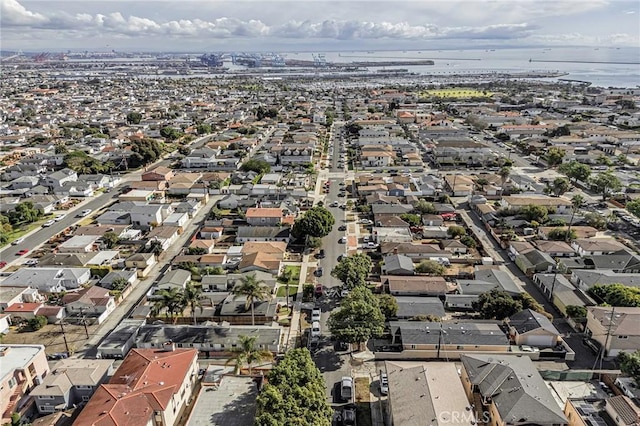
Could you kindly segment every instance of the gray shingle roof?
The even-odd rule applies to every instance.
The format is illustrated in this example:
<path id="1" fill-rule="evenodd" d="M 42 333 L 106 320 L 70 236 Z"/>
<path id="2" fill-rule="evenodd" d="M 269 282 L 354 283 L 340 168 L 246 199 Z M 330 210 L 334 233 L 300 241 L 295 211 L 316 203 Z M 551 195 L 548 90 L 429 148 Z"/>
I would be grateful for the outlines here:
<path id="1" fill-rule="evenodd" d="M 541 314 L 530 309 L 526 309 L 515 314 L 509 318 L 509 325 L 515 328 L 519 334 L 527 333 L 527 332 L 541 328 L 556 335 L 560 335 L 558 331 L 548 318 Z"/>

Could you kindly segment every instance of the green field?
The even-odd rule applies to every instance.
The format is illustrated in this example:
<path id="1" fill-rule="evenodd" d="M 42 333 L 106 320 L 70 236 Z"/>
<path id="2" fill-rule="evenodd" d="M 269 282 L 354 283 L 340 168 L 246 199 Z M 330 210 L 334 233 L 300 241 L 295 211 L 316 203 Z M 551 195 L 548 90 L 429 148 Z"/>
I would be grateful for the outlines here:
<path id="1" fill-rule="evenodd" d="M 420 92 L 420 96 L 424 98 L 434 97 L 449 98 L 467 98 L 488 97 L 494 94 L 490 92 L 484 92 L 479 90 L 467 88 L 445 88 L 443 89 L 437 89 L 424 91 Z"/>

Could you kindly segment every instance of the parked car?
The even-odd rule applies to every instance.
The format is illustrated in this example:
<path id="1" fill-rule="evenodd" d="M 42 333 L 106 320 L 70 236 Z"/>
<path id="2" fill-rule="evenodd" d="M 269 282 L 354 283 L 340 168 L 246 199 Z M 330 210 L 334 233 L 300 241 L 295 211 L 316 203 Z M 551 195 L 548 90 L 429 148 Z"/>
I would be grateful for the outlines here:
<path id="1" fill-rule="evenodd" d="M 45 222 L 42 225 L 42 227 L 49 227 L 53 225 L 54 223 L 55 225 L 55 220 L 49 220 Z"/>
<path id="2" fill-rule="evenodd" d="M 60 221 L 66 217 L 65 215 L 61 215 L 57 216 L 53 219 L 55 222 L 59 222 Z"/>
<path id="3" fill-rule="evenodd" d="M 91 214 L 92 210 L 90 209 L 85 209 L 81 211 L 78 216 L 81 217 L 85 217 Z"/>
<path id="4" fill-rule="evenodd" d="M 321 284 L 317 284 L 319 285 L 316 285 L 314 292 L 317 297 L 318 297 L 322 296 L 324 292 L 323 287 Z"/>
<path id="5" fill-rule="evenodd" d="M 337 207 L 339 205 L 338 201 L 334 201 L 328 206 L 333 207 Z"/>
<path id="6" fill-rule="evenodd" d="M 321 259 L 325 257 L 325 253 L 324 249 L 320 249 L 318 253 L 314 256 L 318 259 Z"/>
<path id="7" fill-rule="evenodd" d="M 321 277 L 323 274 L 323 268 L 321 267 L 319 267 L 315 270 L 314 275 L 317 277 Z"/>
<path id="8" fill-rule="evenodd" d="M 320 321 L 321 315 L 321 309 L 319 308 L 315 308 L 312 310 L 311 317 L 312 323 L 315 322 Z"/>
<path id="9" fill-rule="evenodd" d="M 0 268 L 4 268 L 7 264 L 7 262 L 5 261 L 0 261 Z"/>
<path id="10" fill-rule="evenodd" d="M 28 266 L 34 266 L 38 264 L 38 260 L 36 259 L 28 259 L 24 264 Z"/>
<path id="11" fill-rule="evenodd" d="M 342 425 L 347 426 L 352 426 L 356 425 L 356 412 L 355 407 L 350 406 L 348 407 L 343 408 L 341 415 Z"/>
<path id="12" fill-rule="evenodd" d="M 26 254 L 30 251 L 27 249 L 23 249 L 19 251 L 15 254 L 18 256 L 21 256 Z"/>
<path id="13" fill-rule="evenodd" d="M 17 245 L 21 243 L 25 240 L 25 237 L 21 237 L 15 240 L 10 244 L 14 245 Z"/>
<path id="14" fill-rule="evenodd" d="M 347 226 L 345 225 L 340 225 L 338 228 L 339 231 L 345 231 L 347 230 Z"/>
<path id="15" fill-rule="evenodd" d="M 315 321 L 312 323 L 311 330 L 311 337 L 319 337 L 321 336 L 321 332 L 320 323 L 319 321 Z"/>
<path id="16" fill-rule="evenodd" d="M 386 373 L 381 373 L 380 376 L 380 393 L 383 395 L 387 395 L 389 390 L 388 387 L 388 377 Z"/>
<path id="17" fill-rule="evenodd" d="M 346 244 L 347 242 L 347 237 L 341 237 L 338 242 L 341 244 Z"/>
<path id="18" fill-rule="evenodd" d="M 343 401 L 351 401 L 353 397 L 353 377 L 345 376 L 341 378 L 340 395 Z"/>

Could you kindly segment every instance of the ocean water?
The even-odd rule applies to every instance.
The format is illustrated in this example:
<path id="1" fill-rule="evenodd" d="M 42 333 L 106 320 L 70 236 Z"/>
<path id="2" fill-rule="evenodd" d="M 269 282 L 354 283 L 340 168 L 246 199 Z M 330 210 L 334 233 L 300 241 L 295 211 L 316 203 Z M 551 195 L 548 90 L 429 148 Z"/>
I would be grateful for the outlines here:
<path id="1" fill-rule="evenodd" d="M 590 82 L 593 86 L 606 87 L 635 88 L 640 86 L 640 48 L 599 48 L 579 47 L 569 48 L 556 48 L 480 49 L 470 50 L 374 51 L 354 51 L 314 53 L 304 52 L 282 53 L 288 59 L 313 60 L 318 54 L 323 55 L 327 62 L 348 63 L 356 61 L 365 61 L 374 62 L 398 60 L 415 60 L 430 59 L 434 61 L 433 66 L 410 66 L 400 65 L 388 68 L 405 68 L 412 72 L 427 75 L 438 75 L 493 72 L 558 71 L 568 74 L 560 78 Z"/>

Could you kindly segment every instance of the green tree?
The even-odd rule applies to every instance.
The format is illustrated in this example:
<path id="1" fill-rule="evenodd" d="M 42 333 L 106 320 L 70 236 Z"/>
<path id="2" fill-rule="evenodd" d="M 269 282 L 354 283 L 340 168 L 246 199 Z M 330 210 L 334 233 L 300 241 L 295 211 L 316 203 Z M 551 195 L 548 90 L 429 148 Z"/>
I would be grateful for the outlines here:
<path id="1" fill-rule="evenodd" d="M 207 253 L 207 251 L 205 248 L 201 247 L 188 247 L 187 250 L 187 255 L 202 255 Z"/>
<path id="2" fill-rule="evenodd" d="M 252 325 L 255 325 L 255 318 L 254 309 L 256 301 L 266 301 L 271 299 L 271 289 L 262 280 L 258 280 L 255 273 L 252 274 L 244 275 L 232 290 L 234 300 L 238 298 L 245 298 L 245 309 L 251 309 Z"/>
<path id="3" fill-rule="evenodd" d="M 400 218 L 411 226 L 420 226 L 421 224 L 421 216 L 417 214 L 405 213 L 400 215 Z"/>
<path id="4" fill-rule="evenodd" d="M 569 178 L 573 181 L 574 185 L 578 181 L 587 182 L 591 174 L 591 170 L 588 165 L 583 164 L 574 160 L 567 163 L 563 163 L 558 167 L 558 171 L 565 174 Z"/>
<path id="5" fill-rule="evenodd" d="M 320 426 L 330 426 L 333 411 L 327 402 L 326 397 L 325 382 L 320 372 L 312 359 L 308 350 L 303 348 L 289 350 L 282 360 L 278 362 L 267 376 L 267 383 L 256 399 L 257 411 L 254 426 L 278 426 L 282 425 L 301 426 L 309 425 Z"/>
<path id="6" fill-rule="evenodd" d="M 112 281 L 111 286 L 110 285 L 112 291 L 117 291 L 121 292 L 122 291 L 129 285 L 129 281 L 128 281 L 123 277 L 117 277 Z"/>
<path id="7" fill-rule="evenodd" d="M 640 199 L 638 199 L 627 202 L 626 206 L 625 206 L 628 211 L 637 217 L 640 217 Z"/>
<path id="8" fill-rule="evenodd" d="M 504 187 L 511 173 L 511 168 L 507 166 L 502 166 L 498 172 L 498 174 L 501 178 L 501 188 L 500 193 L 501 197 L 504 192 Z"/>
<path id="9" fill-rule="evenodd" d="M 570 305 L 566 306 L 566 316 L 577 321 L 583 321 L 586 317 L 587 313 L 587 309 L 583 306 L 574 305 Z"/>
<path id="10" fill-rule="evenodd" d="M 611 306 L 618 307 L 640 307 L 640 288 L 627 286 L 618 283 L 614 284 L 596 284 L 590 288 L 587 292 L 598 300 L 601 300 Z"/>
<path id="11" fill-rule="evenodd" d="M 444 274 L 446 270 L 445 266 L 444 266 L 436 261 L 431 259 L 422 260 L 415 268 L 415 271 L 418 273 L 432 275 L 440 275 L 440 276 Z"/>
<path id="12" fill-rule="evenodd" d="M 378 300 L 381 311 L 387 321 L 391 318 L 396 317 L 397 313 L 399 307 L 396 299 L 393 295 L 389 294 L 378 294 Z"/>
<path id="13" fill-rule="evenodd" d="M 202 288 L 194 283 L 190 281 L 186 286 L 184 292 L 184 305 L 189 307 L 193 317 L 193 322 L 195 326 L 197 324 L 196 313 L 196 309 L 200 308 L 199 309 L 202 314 L 203 308 L 201 299 L 202 295 Z"/>
<path id="14" fill-rule="evenodd" d="M 366 254 L 360 253 L 349 256 L 343 257 L 331 272 L 331 276 L 341 281 L 345 287 L 351 290 L 357 287 L 366 285 L 367 279 L 372 267 L 372 261 Z"/>
<path id="15" fill-rule="evenodd" d="M 552 167 L 556 165 L 561 164 L 563 159 L 565 155 L 565 151 L 559 148 L 555 147 L 550 147 L 546 154 L 546 157 L 548 165 Z"/>
<path id="16" fill-rule="evenodd" d="M 261 349 L 255 346 L 258 336 L 251 336 L 239 335 L 239 345 L 231 350 L 235 355 L 227 361 L 227 365 L 231 363 L 235 364 L 235 374 L 240 374 L 243 365 L 247 365 L 249 370 L 249 375 L 252 375 L 252 367 L 255 363 L 259 363 L 265 361 L 273 360 L 273 355 L 270 351 Z"/>
<path id="17" fill-rule="evenodd" d="M 138 124 L 141 122 L 142 118 L 142 114 L 138 112 L 129 112 L 126 117 L 126 119 L 127 123 L 132 124 Z"/>
<path id="18" fill-rule="evenodd" d="M 524 207 L 519 210 L 519 214 L 523 216 L 526 220 L 530 222 L 532 221 L 536 221 L 540 223 L 544 223 L 547 219 L 548 215 L 548 209 L 544 206 L 531 204 Z"/>
<path id="19" fill-rule="evenodd" d="M 151 309 L 152 316 L 157 316 L 163 309 L 166 310 L 166 315 L 173 323 L 174 316 L 182 312 L 185 306 L 184 301 L 184 295 L 183 290 L 177 287 L 172 287 L 160 290 L 155 294 L 158 298 Z"/>
<path id="20" fill-rule="evenodd" d="M 554 180 L 552 184 L 548 186 L 548 192 L 549 192 L 556 196 L 559 196 L 563 194 L 568 191 L 571 187 L 569 180 L 565 178 L 559 177 Z"/>
<path id="21" fill-rule="evenodd" d="M 566 229 L 560 228 L 554 228 L 548 232 L 547 236 L 549 240 L 560 241 L 568 241 L 573 240 L 577 238 L 577 233 L 573 230 Z"/>
<path id="22" fill-rule="evenodd" d="M 115 247 L 118 243 L 120 239 L 116 233 L 111 231 L 108 231 L 103 234 L 102 239 L 102 240 L 105 245 L 107 249 L 111 249 Z"/>
<path id="23" fill-rule="evenodd" d="M 419 199 L 421 200 L 418 200 L 414 207 L 415 211 L 421 214 L 435 214 L 436 210 L 433 204 L 429 202 L 424 199 Z"/>
<path id="24" fill-rule="evenodd" d="M 321 238 L 329 234 L 331 231 L 335 223 L 335 219 L 333 215 L 329 210 L 322 206 L 315 206 L 305 212 L 303 216 L 299 217 L 295 222 L 291 232 L 293 237 L 297 239 L 300 239 L 306 236 Z"/>
<path id="25" fill-rule="evenodd" d="M 481 294 L 478 299 L 472 303 L 473 309 L 481 314 L 482 318 L 487 319 L 496 319 L 501 320 L 510 316 L 522 310 L 522 302 L 515 300 L 506 292 L 495 289 Z"/>
<path id="26" fill-rule="evenodd" d="M 160 135 L 164 138 L 168 140 L 173 141 L 179 139 L 183 134 L 182 132 L 172 127 L 167 126 L 167 127 L 162 128 L 160 131 Z"/>
<path id="27" fill-rule="evenodd" d="M 202 123 L 197 125 L 197 134 L 199 135 L 203 135 L 210 134 L 212 131 L 211 125 L 206 123 Z"/>
<path id="28" fill-rule="evenodd" d="M 363 286 L 360 286 L 353 289 L 341 302 L 341 307 L 331 313 L 327 322 L 331 334 L 341 341 L 361 344 L 371 338 L 380 336 L 384 331 L 384 324 L 385 318 L 381 310 L 378 300 L 369 289 Z"/>
<path id="29" fill-rule="evenodd" d="M 48 322 L 47 317 L 42 315 L 36 315 L 35 317 L 28 320 L 27 322 L 29 327 L 32 331 L 36 331 L 39 330 L 45 326 Z"/>
<path id="30" fill-rule="evenodd" d="M 466 235 L 466 231 L 464 227 L 455 225 L 451 225 L 453 226 L 449 226 L 447 230 L 447 234 L 452 238 L 457 238 Z"/>
<path id="31" fill-rule="evenodd" d="M 472 236 L 466 235 L 465 235 L 460 238 L 461 243 L 470 248 L 474 248 L 478 245 L 477 244 L 475 240 Z"/>
<path id="32" fill-rule="evenodd" d="M 619 191 L 623 187 L 620 181 L 610 170 L 591 177 L 590 182 L 591 185 L 596 192 L 602 195 L 602 201 L 606 201 L 607 197 L 611 194 Z"/>
<path id="33" fill-rule="evenodd" d="M 11 225 L 27 224 L 32 223 L 36 221 L 42 217 L 42 211 L 34 207 L 33 203 L 29 201 L 18 203 L 14 209 L 8 213 L 8 217 Z"/>
<path id="34" fill-rule="evenodd" d="M 478 178 L 475 183 L 476 183 L 477 187 L 482 191 L 484 191 L 484 187 L 489 184 L 489 181 L 485 178 Z"/>
<path id="35" fill-rule="evenodd" d="M 620 367 L 621 372 L 626 375 L 632 378 L 637 386 L 640 386 L 640 350 L 636 350 L 635 352 L 620 352 L 616 359 Z"/>
<path id="36" fill-rule="evenodd" d="M 251 171 L 261 174 L 270 173 L 271 168 L 268 162 L 262 160 L 250 159 L 242 164 L 240 168 L 241 170 L 246 172 Z"/>
<path id="37" fill-rule="evenodd" d="M 607 219 L 602 215 L 598 213 L 594 212 L 590 212 L 586 214 L 585 213 L 584 218 L 588 225 L 595 228 L 599 230 L 605 230 L 607 227 Z"/>

